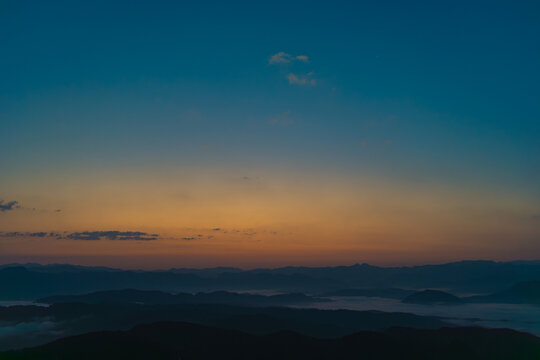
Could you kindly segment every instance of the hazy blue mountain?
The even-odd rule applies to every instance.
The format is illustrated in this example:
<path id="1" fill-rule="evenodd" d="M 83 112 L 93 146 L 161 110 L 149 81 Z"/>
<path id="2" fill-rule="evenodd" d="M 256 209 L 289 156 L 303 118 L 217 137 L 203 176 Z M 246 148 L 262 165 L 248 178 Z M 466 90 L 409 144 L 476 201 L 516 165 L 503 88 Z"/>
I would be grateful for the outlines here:
<path id="1" fill-rule="evenodd" d="M 129 271 L 89 270 L 85 269 L 53 272 L 39 268 L 28 268 L 21 266 L 0 269 L 0 300 L 33 299 L 58 294 L 80 294 L 92 291 L 121 289 L 126 287 L 150 290 L 162 290 L 184 288 L 196 288 L 205 282 L 193 274 L 176 274 L 168 272 L 141 272 Z"/>
<path id="2" fill-rule="evenodd" d="M 85 303 L 127 303 L 152 304 L 223 304 L 257 306 L 271 306 L 296 305 L 324 301 L 328 300 L 309 296 L 299 293 L 272 295 L 268 296 L 245 293 L 236 293 L 224 291 L 219 291 L 207 293 L 200 292 L 196 294 L 184 293 L 172 294 L 160 291 L 148 291 L 132 289 L 124 289 L 122 290 L 113 290 L 96 292 L 80 295 L 59 295 L 42 298 L 36 300 L 37 303 L 51 304 L 54 303 L 72 303 L 76 302 Z"/>
<path id="3" fill-rule="evenodd" d="M 462 304 L 463 302 L 460 298 L 453 295 L 449 293 L 437 290 L 428 290 L 430 289 L 416 292 L 404 298 L 402 302 L 406 303 L 423 304 Z"/>
<path id="4" fill-rule="evenodd" d="M 406 303 L 427 304 L 435 304 L 433 303 L 448 304 L 477 303 L 495 303 L 518 304 L 525 304 L 540 305 L 540 281 L 531 281 L 518 283 L 505 290 L 486 295 L 470 296 L 461 298 L 446 292 L 435 290 L 427 290 L 416 292 L 404 298 L 402 301 Z"/>
<path id="5" fill-rule="evenodd" d="M 232 268 L 194 269 L 176 269 L 165 271 L 132 271 L 104 268 L 92 268 L 67 265 L 52 265 L 44 266 L 33 264 L 21 266 L 8 266 L 0 269 L 0 300 L 32 299 L 60 294 L 81 294 L 95 291 L 125 289 L 154 290 L 173 292 L 192 292 L 224 290 L 230 291 L 247 290 L 275 290 L 285 292 L 323 293 L 342 289 L 397 288 L 415 289 L 436 288 L 444 288 L 456 293 L 493 293 L 509 287 L 518 282 L 537 281 L 540 277 L 540 263 L 532 262 L 523 262 L 463 261 L 449 264 L 406 267 L 378 267 L 365 264 L 349 266 L 325 267 L 287 267 L 275 269 L 257 269 L 244 271 Z"/>
<path id="6" fill-rule="evenodd" d="M 8 264 L 0 265 L 0 269 L 12 267 L 23 267 L 27 269 L 42 272 L 49 272 L 54 273 L 69 272 L 92 271 L 109 271 L 114 272 L 121 271 L 123 270 L 119 269 L 101 266 L 85 266 L 81 265 L 61 264 L 48 264 L 44 265 L 37 263 L 26 263 L 24 264 L 12 263 Z"/>
<path id="7" fill-rule="evenodd" d="M 396 288 L 369 288 L 365 289 L 343 289 L 335 291 L 328 292 L 323 294 L 323 296 L 347 296 L 351 297 L 356 296 L 371 297 L 375 297 L 397 299 L 402 299 L 411 294 L 415 292 L 414 290 L 407 290 Z"/>
<path id="8" fill-rule="evenodd" d="M 540 305 L 540 281 L 533 281 L 529 282 L 524 282 L 516 284 L 505 290 L 484 296 L 475 296 L 464 298 L 464 301 L 478 303 L 499 303 L 522 304 L 536 304 Z"/>

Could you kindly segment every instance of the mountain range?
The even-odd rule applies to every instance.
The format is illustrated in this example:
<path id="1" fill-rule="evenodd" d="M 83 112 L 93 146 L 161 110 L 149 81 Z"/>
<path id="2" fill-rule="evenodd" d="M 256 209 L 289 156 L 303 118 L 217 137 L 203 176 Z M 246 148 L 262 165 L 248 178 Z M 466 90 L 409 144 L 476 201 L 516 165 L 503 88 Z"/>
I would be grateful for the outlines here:
<path id="1" fill-rule="evenodd" d="M 158 271 L 124 270 L 99 267 L 87 267 L 68 265 L 11 264 L 0 267 L 0 300 L 16 300 L 33 299 L 60 294 L 81 294 L 95 291 L 123 289 L 127 288 L 173 292 L 204 292 L 220 290 L 236 291 L 255 290 L 272 290 L 284 292 L 323 293 L 345 289 L 390 288 L 400 288 L 410 290 L 420 290 L 432 288 L 442 289 L 459 294 L 485 294 L 500 291 L 520 282 L 535 281 L 540 280 L 540 262 L 462 261 L 448 264 L 405 267 L 380 267 L 364 264 L 360 265 L 328 267 L 288 267 L 273 269 L 263 269 L 243 270 L 232 268 L 194 269 L 174 269 Z"/>

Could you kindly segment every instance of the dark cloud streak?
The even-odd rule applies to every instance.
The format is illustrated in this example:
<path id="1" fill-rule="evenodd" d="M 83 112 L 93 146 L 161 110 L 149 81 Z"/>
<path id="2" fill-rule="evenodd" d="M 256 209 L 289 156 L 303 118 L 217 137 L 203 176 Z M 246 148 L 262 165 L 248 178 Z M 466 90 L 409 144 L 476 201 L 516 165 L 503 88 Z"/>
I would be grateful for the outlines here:
<path id="1" fill-rule="evenodd" d="M 55 237 L 58 239 L 83 240 L 83 241 L 108 240 L 139 241 L 151 241 L 159 239 L 159 234 L 149 234 L 144 232 L 134 231 L 118 231 L 114 230 L 112 231 L 89 231 L 68 233 L 64 235 L 54 232 L 0 232 L 0 237 L 7 237 L 11 238 L 16 237 L 29 237 L 40 238 Z"/>
<path id="2" fill-rule="evenodd" d="M 13 201 L 5 202 L 4 200 L 0 200 L 0 212 L 11 211 L 15 209 L 20 208 L 17 201 Z"/>
<path id="3" fill-rule="evenodd" d="M 150 234 L 142 232 L 134 231 L 90 231 L 83 232 L 78 232 L 72 233 L 66 236 L 66 238 L 74 240 L 99 240 L 103 239 L 108 240 L 125 240 L 148 241 L 157 240 L 158 236 L 157 234 Z"/>

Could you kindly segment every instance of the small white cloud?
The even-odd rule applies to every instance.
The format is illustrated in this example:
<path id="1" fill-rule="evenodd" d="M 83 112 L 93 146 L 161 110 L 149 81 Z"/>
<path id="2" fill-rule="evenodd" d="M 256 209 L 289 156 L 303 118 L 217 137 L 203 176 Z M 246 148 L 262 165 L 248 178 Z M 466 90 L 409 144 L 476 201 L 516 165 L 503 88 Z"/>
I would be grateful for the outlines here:
<path id="1" fill-rule="evenodd" d="M 316 80 L 312 78 L 311 79 L 312 73 L 308 73 L 307 75 L 298 75 L 293 73 L 289 73 L 287 76 L 290 85 L 309 86 L 315 86 L 316 84 Z"/>
<path id="2" fill-rule="evenodd" d="M 278 53 L 271 56 L 268 62 L 270 63 L 268 64 L 279 64 L 290 63 L 293 59 L 293 57 L 291 55 L 284 52 L 278 52 Z"/>
<path id="3" fill-rule="evenodd" d="M 293 65 L 293 63 L 298 62 L 309 63 L 310 61 L 308 55 L 299 55 L 295 56 L 281 51 L 271 56 L 268 60 L 269 64 L 276 64 L 280 65 L 287 64 Z M 287 74 L 286 77 L 290 85 L 307 86 L 317 86 L 317 80 L 313 78 L 313 71 L 306 74 L 300 74 L 290 72 L 292 73 Z"/>
<path id="4" fill-rule="evenodd" d="M 302 55 L 294 56 L 290 54 L 283 52 L 278 52 L 270 57 L 268 62 L 270 63 L 268 64 L 285 64 L 290 63 L 294 61 L 301 61 L 299 62 L 309 63 L 309 57 L 306 55 Z"/>

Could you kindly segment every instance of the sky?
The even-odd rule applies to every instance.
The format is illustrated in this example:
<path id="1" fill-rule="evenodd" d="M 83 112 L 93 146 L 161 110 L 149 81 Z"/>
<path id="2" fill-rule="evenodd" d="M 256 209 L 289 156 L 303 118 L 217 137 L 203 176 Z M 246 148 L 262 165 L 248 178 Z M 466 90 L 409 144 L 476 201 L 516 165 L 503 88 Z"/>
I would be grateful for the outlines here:
<path id="1" fill-rule="evenodd" d="M 70 263 L 136 268 L 235 266 L 245 268 L 291 265 L 327 265 L 367 263 L 382 265 L 407 265 L 471 259 L 540 259 L 540 4 L 536 1 L 324 1 L 196 1 L 0 1 L 0 262 Z"/>

